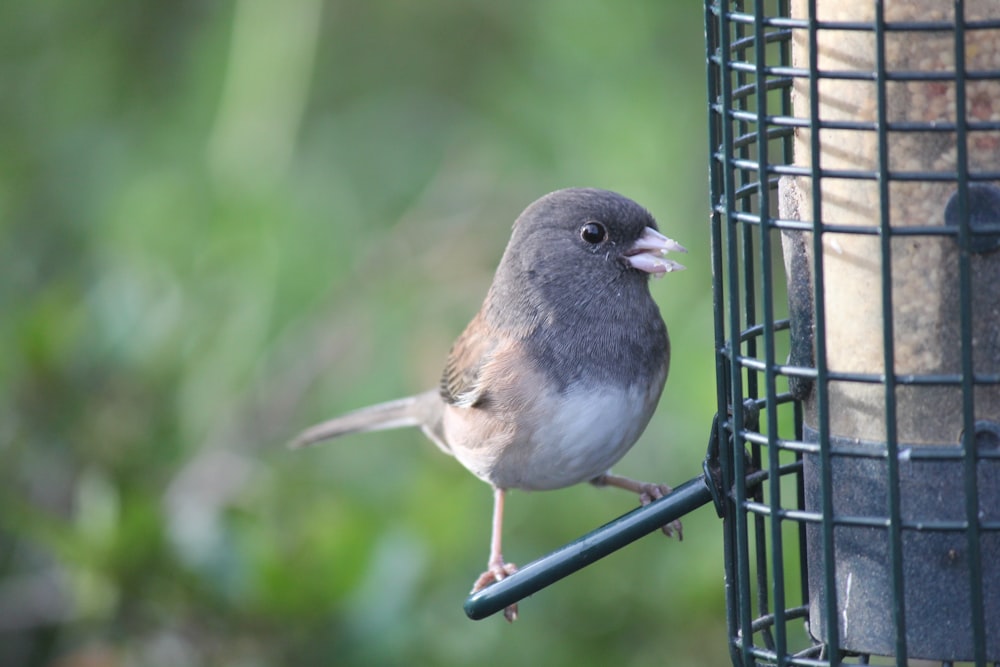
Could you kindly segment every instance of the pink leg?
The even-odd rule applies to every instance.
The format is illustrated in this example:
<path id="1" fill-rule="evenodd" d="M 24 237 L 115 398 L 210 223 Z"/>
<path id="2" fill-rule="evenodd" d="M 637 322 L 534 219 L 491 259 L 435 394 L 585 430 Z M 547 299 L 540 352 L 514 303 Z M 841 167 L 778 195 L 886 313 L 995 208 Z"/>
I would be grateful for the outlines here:
<path id="1" fill-rule="evenodd" d="M 505 563 L 502 556 L 501 543 L 505 490 L 498 488 L 494 488 L 494 504 L 490 553 L 487 570 L 481 574 L 474 584 L 471 592 L 478 592 L 493 583 L 498 582 L 517 571 L 517 567 L 512 563 Z M 517 605 L 513 604 L 504 609 L 504 616 L 509 623 L 517 619 Z"/>
<path id="2" fill-rule="evenodd" d="M 641 505 L 645 506 L 673 491 L 668 485 L 642 482 L 625 477 L 612 474 L 608 472 L 589 481 L 596 486 L 611 486 L 630 491 L 639 495 Z M 680 520 L 676 520 L 660 528 L 668 538 L 676 533 L 679 541 L 683 539 L 682 526 Z"/>

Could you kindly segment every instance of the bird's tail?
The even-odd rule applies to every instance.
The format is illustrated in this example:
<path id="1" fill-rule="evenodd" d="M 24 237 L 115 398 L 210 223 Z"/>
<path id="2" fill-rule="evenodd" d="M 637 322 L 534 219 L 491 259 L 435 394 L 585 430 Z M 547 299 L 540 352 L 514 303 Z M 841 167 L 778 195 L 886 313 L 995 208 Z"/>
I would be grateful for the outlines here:
<path id="1" fill-rule="evenodd" d="M 348 434 L 413 426 L 420 426 L 426 429 L 433 420 L 434 408 L 441 403 L 437 390 L 419 394 L 359 409 L 308 428 L 289 442 L 288 447 L 296 449 Z"/>

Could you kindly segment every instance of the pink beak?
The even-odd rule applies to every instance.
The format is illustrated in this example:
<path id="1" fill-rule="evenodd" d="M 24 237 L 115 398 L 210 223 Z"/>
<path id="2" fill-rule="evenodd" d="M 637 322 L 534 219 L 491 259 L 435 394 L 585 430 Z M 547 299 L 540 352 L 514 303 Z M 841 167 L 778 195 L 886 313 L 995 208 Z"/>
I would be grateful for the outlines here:
<path id="1" fill-rule="evenodd" d="M 625 254 L 626 259 L 632 267 L 651 274 L 658 275 L 675 271 L 683 270 L 687 267 L 665 257 L 667 253 L 672 251 L 686 253 L 687 251 L 683 246 L 650 227 L 646 227 L 642 234 Z"/>

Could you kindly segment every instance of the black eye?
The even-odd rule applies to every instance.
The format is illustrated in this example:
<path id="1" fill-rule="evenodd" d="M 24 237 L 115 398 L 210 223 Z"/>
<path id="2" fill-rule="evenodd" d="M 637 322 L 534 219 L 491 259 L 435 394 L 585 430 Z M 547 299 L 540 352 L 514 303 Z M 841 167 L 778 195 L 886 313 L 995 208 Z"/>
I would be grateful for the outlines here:
<path id="1" fill-rule="evenodd" d="M 607 231 L 604 225 L 598 222 L 592 221 L 584 224 L 580 229 L 580 236 L 587 243 L 595 245 L 601 243 L 607 239 Z"/>

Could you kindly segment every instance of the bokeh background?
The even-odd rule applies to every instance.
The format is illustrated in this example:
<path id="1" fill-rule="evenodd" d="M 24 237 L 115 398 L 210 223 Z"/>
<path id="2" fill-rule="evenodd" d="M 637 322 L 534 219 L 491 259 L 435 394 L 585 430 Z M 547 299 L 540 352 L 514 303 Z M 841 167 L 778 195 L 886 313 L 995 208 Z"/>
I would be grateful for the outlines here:
<path id="1" fill-rule="evenodd" d="M 557 188 L 581 184 L 616 189 L 649 207 L 668 234 L 689 247 L 688 270 L 651 284 L 674 338 L 672 375 L 654 422 L 616 472 L 676 484 L 698 474 L 714 410 L 702 5 L 694 1 L 513 0 L 509 2 L 350 0 L 147 0 L 0 2 L 0 298 L 0 417 L 0 664 L 75 667 L 258 665 L 726 665 L 721 528 L 709 507 L 688 516 L 682 544 L 654 534 L 523 602 L 519 622 L 466 620 L 461 604 L 488 556 L 490 490 L 412 430 L 363 435 L 294 454 L 281 444 L 305 425 L 345 410 L 434 386 L 451 341 L 479 306 L 516 214 L 536 197 Z M 509 496 L 504 555 L 522 565 L 634 507 L 629 494 L 584 486 L 553 492 Z"/>

